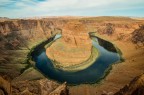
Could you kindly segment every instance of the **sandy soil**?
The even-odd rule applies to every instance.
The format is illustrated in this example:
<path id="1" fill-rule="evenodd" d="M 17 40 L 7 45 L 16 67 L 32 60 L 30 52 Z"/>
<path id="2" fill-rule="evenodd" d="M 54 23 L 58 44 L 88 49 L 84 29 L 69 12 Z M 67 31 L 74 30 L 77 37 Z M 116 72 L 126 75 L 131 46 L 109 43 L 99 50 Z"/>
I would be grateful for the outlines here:
<path id="1" fill-rule="evenodd" d="M 70 90 L 70 95 L 100 95 L 106 93 L 109 95 L 113 95 L 116 92 L 120 90 L 123 86 L 127 84 L 135 77 L 142 74 L 144 71 L 144 48 L 135 48 L 137 47 L 133 44 L 129 42 L 121 41 L 117 41 L 115 40 L 111 37 L 106 36 L 105 38 L 109 40 L 115 44 L 121 50 L 123 54 L 124 59 L 125 57 L 125 62 L 124 62 L 117 64 L 113 65 L 113 69 L 111 71 L 105 79 L 100 82 L 102 83 L 91 85 L 82 85 L 70 87 L 69 86 Z"/>

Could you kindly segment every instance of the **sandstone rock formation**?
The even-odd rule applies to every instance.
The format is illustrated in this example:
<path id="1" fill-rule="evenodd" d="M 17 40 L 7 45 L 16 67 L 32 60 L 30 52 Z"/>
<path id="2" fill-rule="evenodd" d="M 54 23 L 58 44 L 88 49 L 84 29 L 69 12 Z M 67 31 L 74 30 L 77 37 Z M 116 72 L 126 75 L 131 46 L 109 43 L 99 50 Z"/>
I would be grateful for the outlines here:
<path id="1" fill-rule="evenodd" d="M 27 55 L 29 51 L 32 47 L 36 45 L 42 41 L 47 39 L 52 36 L 61 31 L 60 29 L 56 27 L 56 23 L 60 23 L 53 20 L 25 20 L 21 19 L 17 20 L 11 20 L 11 19 L 9 20 L 0 22 L 0 60 L 0 75 L 6 75 L 11 79 L 12 79 L 20 75 L 22 70 L 26 67 L 28 66 L 28 64 L 24 64 L 22 63 L 27 63 Z M 14 73 L 11 73 L 12 72 Z"/>
<path id="2" fill-rule="evenodd" d="M 113 95 L 144 95 L 144 74 L 142 75 L 137 77 L 133 79 L 130 83 L 130 84 L 127 85 L 118 92 Z"/>
<path id="3" fill-rule="evenodd" d="M 42 80 L 27 81 L 20 81 L 12 83 L 12 94 L 15 95 L 68 95 L 68 91 L 67 88 L 66 83 L 65 83 L 61 85 L 58 84 L 58 83 L 51 81 L 47 79 L 40 79 Z"/>
<path id="4" fill-rule="evenodd" d="M 61 85 L 52 92 L 48 95 L 69 95 L 68 88 L 67 90 L 66 83 L 64 83 Z"/>
<path id="5" fill-rule="evenodd" d="M 142 43 L 144 46 L 144 25 L 141 25 L 139 28 L 139 29 L 134 30 L 133 34 L 132 32 L 132 42 L 136 43 L 139 44 L 137 43 Z"/>
<path id="6" fill-rule="evenodd" d="M 95 32 L 99 34 L 104 36 L 103 38 L 108 35 L 105 31 L 108 24 L 109 23 L 111 23 L 114 30 L 112 33 L 112 36 L 109 38 L 113 41 L 120 39 L 119 41 L 122 43 L 124 42 L 126 43 L 124 46 L 128 44 L 125 42 L 128 41 L 131 43 L 131 39 L 136 38 L 137 40 L 137 35 L 139 35 L 141 39 L 142 38 L 144 37 L 140 35 L 144 32 L 139 32 L 131 33 L 135 30 L 138 29 L 140 25 L 144 24 L 144 20 L 136 20 L 128 18 L 118 17 L 89 17 L 85 18 L 81 18 L 67 19 L 63 18 L 63 19 L 59 18 L 55 18 L 35 19 L 14 19 L 0 20 L 0 75 L 5 76 L 5 75 L 11 80 L 12 80 L 21 75 L 22 71 L 27 67 L 28 67 L 28 64 L 23 64 L 25 63 L 29 63 L 25 60 L 27 60 L 27 54 L 29 53 L 29 49 L 30 49 L 37 44 L 55 34 L 63 29 L 64 29 L 65 33 L 63 32 L 64 36 L 66 37 L 58 40 L 63 40 L 64 44 L 69 47 L 66 48 L 72 47 L 71 48 L 70 52 L 72 50 L 76 52 L 75 49 L 77 47 L 81 50 L 85 51 L 90 50 L 82 47 L 86 44 L 81 44 L 81 43 L 85 42 L 87 36 L 78 36 L 80 34 L 72 34 L 76 32 L 74 31 L 70 31 L 66 25 L 66 24 L 70 23 L 74 21 L 82 23 L 82 24 L 87 26 L 87 32 Z M 26 89 L 15 88 L 16 92 L 18 89 L 22 90 L 17 92 L 22 93 L 21 91 L 23 91 L 23 93 L 34 93 L 30 89 Z M 18 83 L 12 86 L 14 86 L 14 87 L 26 84 L 26 86 L 24 87 L 26 88 L 30 87 L 27 84 L 29 83 L 33 84 L 30 82 L 24 82 L 24 84 Z M 133 68 L 131 71 L 127 71 L 131 73 L 125 75 L 131 78 L 133 73 L 137 74 Z M 121 83 L 122 82 L 127 82 L 128 81 L 124 81 L 125 77 L 121 77 L 122 81 L 119 82 L 120 84 L 116 84 L 116 85 L 120 85 Z M 74 38 L 76 37 L 70 35 L 76 35 L 77 43 L 78 43 L 76 46 Z M 142 66 L 137 65 L 136 69 L 142 68 L 143 70 Z M 76 90 L 73 91 L 78 91 L 75 93 L 79 93 L 81 94 L 77 87 Z M 33 90 L 35 93 L 35 90 L 40 89 L 34 86 L 34 90 Z M 135 55 L 131 55 L 129 56 L 137 57 L 138 53 Z M 69 51 L 68 49 L 64 48 L 62 48 L 66 50 L 64 51 Z M 135 65 L 130 65 L 132 69 Z M 84 38 L 83 42 L 80 41 L 82 37 L 83 40 Z M 86 35 L 88 34 L 86 33 L 80 33 Z M 71 37 L 70 41 L 68 41 L 69 39 L 67 38 Z M 126 46 L 126 50 L 130 48 Z M 82 52 L 81 55 L 86 56 Z M 1 89 L 0 92 L 4 93 Z M 133 53 L 135 51 L 129 51 Z M 65 52 L 59 52 L 63 54 Z M 85 53 L 89 54 L 89 51 Z M 128 64 L 124 64 L 125 67 Z M 121 86 L 118 86 L 119 90 Z M 110 87 L 114 89 L 116 88 L 114 87 Z M 83 88 L 81 92 L 84 92 Z M 86 90 L 87 93 L 90 90 Z M 122 72 L 120 73 L 126 73 L 124 72 L 120 71 Z M 113 78 L 111 82 L 113 83 Z M 94 93 L 90 95 L 95 95 Z M 137 60 L 135 63 L 137 64 Z M 30 76 L 28 77 L 32 77 L 34 76 Z M 76 31 L 78 31 L 77 28 Z M 124 51 L 127 52 L 127 50 Z M 53 87 L 53 85 L 50 86 Z M 73 93 L 70 94 L 73 95 Z M 80 55 L 75 55 L 78 56 Z M 34 79 L 37 80 L 39 79 Z"/>
<path id="7" fill-rule="evenodd" d="M 53 34 L 54 36 L 57 32 L 61 32 L 61 30 L 57 28 L 54 21 L 52 22 L 53 21 L 37 20 L 16 20 L 12 21 L 8 21 L 0 22 L 0 40 L 3 42 L 0 42 L 5 44 L 0 46 L 3 50 L 4 48 L 9 49 L 18 49 L 20 47 L 28 47 L 28 41 L 30 41 L 43 40 L 48 38 L 52 36 Z"/>
<path id="8" fill-rule="evenodd" d="M 0 76 L 0 95 L 11 95 L 11 87 L 10 83 L 6 80 L 4 79 Z"/>
<path id="9" fill-rule="evenodd" d="M 84 25 L 79 23 L 70 23 L 66 24 L 63 28 L 62 33 L 62 38 L 57 40 L 57 41 L 53 43 L 49 48 L 48 46 L 46 53 L 48 57 L 54 61 L 58 62 L 59 63 L 58 66 L 63 67 L 67 67 L 79 64 L 85 61 L 90 57 L 91 53 L 92 44 L 88 33 L 86 28 L 88 28 Z"/>
<path id="10" fill-rule="evenodd" d="M 51 81 L 47 79 L 43 79 L 30 81 L 24 80 L 26 81 L 21 81 L 13 82 L 11 83 L 7 81 L 1 77 L 0 78 L 0 95 L 68 95 L 68 90 L 66 84 L 67 83 L 65 83 L 61 85 L 58 84 L 58 83 Z"/>

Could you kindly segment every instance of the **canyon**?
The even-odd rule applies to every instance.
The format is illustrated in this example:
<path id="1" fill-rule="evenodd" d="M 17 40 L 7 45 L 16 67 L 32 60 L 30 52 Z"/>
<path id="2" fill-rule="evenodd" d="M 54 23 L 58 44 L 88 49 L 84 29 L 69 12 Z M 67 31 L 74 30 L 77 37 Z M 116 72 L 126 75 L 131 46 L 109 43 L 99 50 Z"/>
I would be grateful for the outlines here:
<path id="1" fill-rule="evenodd" d="M 0 82 L 4 83 L 1 87 L 0 93 L 11 93 L 15 95 L 15 93 L 19 93 L 21 95 L 25 95 L 26 93 L 30 93 L 26 95 L 33 95 L 31 94 L 40 95 L 55 95 L 52 93 L 58 93 L 60 95 L 102 95 L 100 94 L 107 95 L 112 95 L 117 92 L 123 87 L 129 83 L 132 79 L 144 73 L 144 61 L 143 63 L 144 55 L 144 30 L 143 26 L 144 24 L 144 20 L 139 20 L 126 17 L 80 17 L 68 18 L 62 17 L 64 18 L 53 18 L 31 19 L 8 19 L 4 20 L 4 19 L 0 21 L 0 76 L 9 82 L 7 82 L 0 78 Z M 125 60 L 121 63 L 113 65 L 111 70 L 107 77 L 98 84 L 91 85 L 87 84 L 84 84 L 76 86 L 66 86 L 66 83 L 60 84 L 55 81 L 48 79 L 35 68 L 33 66 L 34 63 L 30 60 L 30 56 L 27 55 L 31 50 L 34 47 L 38 44 L 48 39 L 58 33 L 62 33 L 62 39 L 59 39 L 47 49 L 48 52 L 47 56 L 54 60 L 64 64 L 61 65 L 66 67 L 80 63 L 88 59 L 91 53 L 91 49 L 92 45 L 88 33 L 90 32 L 95 32 L 98 37 L 102 38 L 111 42 L 118 47 L 122 51 L 122 55 Z M 115 94 L 118 95 L 128 95 L 126 94 Z M 47 88 L 44 84 L 48 84 Z M 12 91 L 8 90 L 10 89 L 10 84 Z M 66 90 L 68 87 L 69 91 Z M 36 91 L 38 88 L 39 92 Z M 65 47 L 65 49 L 62 48 Z M 65 93 L 61 94 L 60 93 Z"/>

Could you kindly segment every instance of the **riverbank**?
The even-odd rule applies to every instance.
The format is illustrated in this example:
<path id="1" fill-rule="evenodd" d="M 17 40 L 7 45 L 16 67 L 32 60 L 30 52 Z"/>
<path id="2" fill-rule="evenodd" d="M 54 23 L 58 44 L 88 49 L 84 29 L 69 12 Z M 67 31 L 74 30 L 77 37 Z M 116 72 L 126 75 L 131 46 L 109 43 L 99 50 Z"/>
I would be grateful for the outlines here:
<path id="1" fill-rule="evenodd" d="M 83 66 L 76 67 L 73 69 L 80 69 L 81 71 L 82 72 L 73 72 L 74 70 L 72 71 L 70 67 L 70 72 L 59 70 L 58 69 L 60 68 L 54 68 L 52 64 L 45 53 L 45 44 L 46 46 L 50 42 L 50 44 L 52 40 L 48 42 L 41 45 L 41 44 L 36 47 L 32 54 L 33 58 L 37 63 L 37 68 L 44 74 L 52 79 L 57 80 L 60 82 L 62 82 L 66 81 L 70 84 L 78 84 L 76 85 L 83 83 L 87 84 L 88 83 L 92 84 L 96 82 L 100 82 L 98 81 L 102 79 L 109 73 L 109 71 L 111 68 L 111 64 L 116 63 L 114 62 L 119 61 L 119 57 L 117 53 L 116 55 L 116 52 L 112 52 L 108 50 L 102 46 L 99 45 L 95 37 L 95 40 L 92 41 L 93 45 L 93 50 L 92 52 L 93 54 L 90 59 L 91 59 L 90 62 L 92 62 L 92 66 L 88 66 L 89 65 L 86 61 L 84 64 L 79 64 Z M 97 59 L 92 56 L 98 55 L 96 54 L 99 52 L 100 52 L 99 58 L 97 60 L 94 64 L 93 63 L 92 61 L 94 61 Z M 86 66 L 90 67 L 88 69 L 85 69 L 85 67 Z M 82 77 L 87 77 L 86 79 L 82 79 Z M 83 68 L 86 70 L 81 70 Z M 106 40 L 106 42 L 104 41 L 106 44 L 107 42 Z M 110 43 L 109 41 L 108 45 Z M 96 50 L 98 49 L 99 51 Z M 105 60 L 102 59 L 104 58 Z M 51 64 L 46 64 L 49 63 Z M 50 68 L 50 73 L 49 71 Z M 111 48 L 113 48 L 112 46 Z M 105 47 L 105 44 L 104 45 Z"/>
<path id="2" fill-rule="evenodd" d="M 84 85 L 69 87 L 70 91 L 70 95 L 100 95 L 104 93 L 112 93 L 109 95 L 113 95 L 116 92 L 120 90 L 120 88 L 121 88 L 127 84 L 135 77 L 142 74 L 144 72 L 143 67 L 144 69 L 144 61 L 143 63 L 144 55 L 144 48 L 138 48 L 140 49 L 135 48 L 135 44 L 133 44 L 130 42 L 120 41 L 115 39 L 115 37 L 108 36 L 104 35 L 100 35 L 101 37 L 106 39 L 110 41 L 118 47 L 122 52 L 125 59 L 125 61 L 119 64 L 116 64 L 111 67 L 113 68 L 108 75 L 100 84 L 90 85 Z"/>
<path id="3" fill-rule="evenodd" d="M 80 45 L 82 46 L 74 46 L 76 45 L 72 46 L 70 45 L 65 42 L 64 42 L 63 38 L 59 38 L 61 39 L 55 40 L 49 43 L 45 46 L 46 50 L 46 53 L 47 55 L 51 60 L 52 61 L 55 68 L 67 71 L 79 71 L 85 69 L 94 63 L 94 61 L 98 58 L 99 54 L 98 50 L 96 48 L 92 47 L 91 48 L 90 52 L 91 52 L 89 57 L 89 50 L 85 49 L 86 46 Z M 60 62 L 56 60 L 59 60 L 60 58 Z"/>
<path id="4" fill-rule="evenodd" d="M 93 64 L 97 59 L 99 56 L 100 55 L 98 50 L 96 48 L 92 47 L 91 51 L 91 55 L 88 59 L 88 60 L 85 61 L 76 65 L 68 66 L 70 67 L 65 67 L 57 65 L 58 64 L 62 64 L 55 61 L 50 60 L 52 61 L 55 68 L 66 71 L 74 72 L 86 69 L 87 68 Z"/>

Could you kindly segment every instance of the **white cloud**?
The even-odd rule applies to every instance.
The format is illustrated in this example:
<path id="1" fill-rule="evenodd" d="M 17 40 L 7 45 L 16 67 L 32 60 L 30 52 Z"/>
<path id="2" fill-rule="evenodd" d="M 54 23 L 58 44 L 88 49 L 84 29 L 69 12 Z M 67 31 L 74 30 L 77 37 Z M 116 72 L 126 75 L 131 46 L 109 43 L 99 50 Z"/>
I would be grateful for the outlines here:
<path id="1" fill-rule="evenodd" d="M 8 15 L 12 13 L 12 12 L 15 13 L 18 13 L 12 16 L 16 17 L 27 16 L 44 15 L 76 15 L 82 13 L 83 16 L 86 13 L 94 12 L 96 16 L 96 13 L 101 13 L 106 11 L 107 9 L 108 11 L 115 10 L 120 10 L 131 9 L 140 8 L 144 8 L 143 6 L 144 4 L 144 0 L 136 0 L 138 1 L 132 0 L 48 0 L 41 2 L 36 2 L 33 0 L 1 0 L 0 3 L 1 4 L 5 5 L 10 3 L 15 2 L 13 5 L 15 7 L 14 9 L 10 9 L 1 7 L 0 8 L 1 13 L 0 16 L 4 15 Z M 10 11 L 11 13 L 9 13 Z"/>

